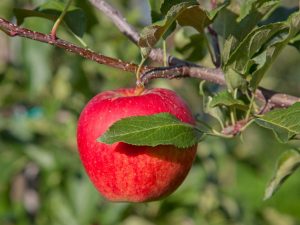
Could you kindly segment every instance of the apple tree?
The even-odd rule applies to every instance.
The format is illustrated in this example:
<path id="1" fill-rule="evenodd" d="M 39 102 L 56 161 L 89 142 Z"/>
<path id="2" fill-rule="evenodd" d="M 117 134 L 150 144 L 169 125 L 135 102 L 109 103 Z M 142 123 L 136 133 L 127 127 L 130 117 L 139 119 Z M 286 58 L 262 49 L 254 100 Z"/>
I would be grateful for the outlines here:
<path id="1" fill-rule="evenodd" d="M 4 200 L 0 207 L 0 222 L 4 224 L 169 224 L 252 224 L 297 224 L 300 220 L 299 214 L 297 171 L 300 164 L 300 100 L 299 96 L 300 48 L 300 14 L 298 1 L 262 0 L 241 1 L 235 0 L 209 0 L 205 1 L 187 0 L 134 1 L 72 0 L 17 1 L 13 3 L 8 1 L 0 2 L 0 50 L 0 75 L 0 167 L 3 173 L 0 183 L 0 198 Z M 101 196 L 113 201 L 137 202 L 160 201 L 141 205 L 129 203 L 110 203 Z M 89 183 L 89 178 L 101 194 Z"/>

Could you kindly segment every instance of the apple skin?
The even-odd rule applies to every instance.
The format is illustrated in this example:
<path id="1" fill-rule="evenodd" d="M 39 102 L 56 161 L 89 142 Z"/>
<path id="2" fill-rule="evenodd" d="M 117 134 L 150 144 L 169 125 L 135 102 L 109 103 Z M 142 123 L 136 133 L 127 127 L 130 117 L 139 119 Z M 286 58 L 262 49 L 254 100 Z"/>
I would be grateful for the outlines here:
<path id="1" fill-rule="evenodd" d="M 98 142 L 97 140 L 113 123 L 122 118 L 155 114 L 165 112 L 172 114 L 182 121 L 187 123 L 194 124 L 195 122 L 190 111 L 184 102 L 175 92 L 165 89 L 157 88 L 155 89 L 144 90 L 140 95 L 135 95 L 135 89 L 121 89 L 113 91 L 106 91 L 97 95 L 90 100 L 83 110 L 78 121 L 77 134 L 77 141 L 81 160 L 90 179 L 100 193 L 110 201 L 133 202 L 146 202 L 160 199 L 169 195 L 181 184 L 187 175 L 195 158 L 197 145 L 184 149 L 169 145 L 160 145 L 155 147 L 143 146 L 136 146 L 120 142 L 110 145 Z"/>

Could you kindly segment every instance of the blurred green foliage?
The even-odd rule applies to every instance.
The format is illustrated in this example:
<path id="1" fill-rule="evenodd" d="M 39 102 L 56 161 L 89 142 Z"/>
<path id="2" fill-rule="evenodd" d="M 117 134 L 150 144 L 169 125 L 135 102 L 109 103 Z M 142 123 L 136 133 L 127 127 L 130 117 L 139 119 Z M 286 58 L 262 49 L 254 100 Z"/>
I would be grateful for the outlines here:
<path id="1" fill-rule="evenodd" d="M 76 144 L 76 124 L 80 111 L 91 97 L 104 90 L 133 86 L 135 82 L 133 75 L 103 66 L 45 44 L 19 38 L 11 38 L 0 32 L 0 225 L 50 224 L 61 225 L 142 225 L 161 224 L 186 225 L 201 224 L 205 225 L 230 224 L 242 225 L 247 224 L 291 225 L 300 224 L 300 188 L 299 172 L 292 176 L 273 198 L 265 202 L 262 200 L 266 184 L 273 172 L 276 159 L 282 151 L 297 143 L 279 144 L 271 133 L 253 125 L 243 135 L 243 139 L 224 140 L 217 138 L 208 138 L 200 143 L 197 158 L 187 179 L 177 191 L 165 200 L 143 204 L 111 203 L 104 200 L 94 188 L 87 177 L 79 160 Z M 140 59 L 138 48 L 124 37 L 112 24 L 109 20 L 84 1 L 77 0 L 76 5 L 82 8 L 88 15 L 88 29 L 83 38 L 91 49 L 106 55 L 137 63 Z M 291 94 L 299 95 L 300 85 L 300 55 L 294 48 L 288 46 L 279 57 L 263 81 L 265 87 Z M 190 104 L 195 114 L 201 112 L 201 99 L 198 94 L 198 81 L 193 79 L 153 81 L 150 86 L 173 88 Z M 115 1 L 110 2 L 120 9 L 129 22 L 140 30 L 150 19 L 146 1 Z M 12 20 L 14 7 L 31 9 L 44 2 L 43 0 L 1 0 L 0 5 L 0 16 Z M 46 33 L 50 32 L 53 22 L 37 18 L 27 18 L 23 26 Z M 61 27 L 57 36 L 79 44 L 77 40 Z M 286 5 L 293 6 L 298 1 L 283 1 Z M 207 57 L 201 60 L 206 66 L 211 63 Z M 180 51 L 171 53 L 181 56 Z"/>

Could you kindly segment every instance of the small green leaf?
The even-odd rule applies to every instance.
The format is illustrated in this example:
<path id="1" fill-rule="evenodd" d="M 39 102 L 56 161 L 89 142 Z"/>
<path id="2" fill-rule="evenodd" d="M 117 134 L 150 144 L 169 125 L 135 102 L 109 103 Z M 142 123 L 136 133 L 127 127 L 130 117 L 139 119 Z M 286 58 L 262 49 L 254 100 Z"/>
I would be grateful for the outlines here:
<path id="1" fill-rule="evenodd" d="M 202 32 L 204 28 L 212 22 L 208 17 L 205 11 L 201 8 L 199 4 L 194 1 L 182 2 L 178 4 L 174 5 L 168 10 L 166 15 L 164 19 L 144 28 L 141 33 L 141 37 L 139 41 L 139 46 L 142 48 L 150 48 L 154 47 L 157 42 L 163 37 L 165 39 L 175 28 L 176 22 L 182 26 L 190 26 L 194 27 L 197 31 Z"/>
<path id="2" fill-rule="evenodd" d="M 273 131 L 278 139 L 282 142 L 286 142 L 294 138 L 295 136 L 300 134 L 300 103 L 296 103 L 290 107 L 286 109 L 281 109 L 273 110 L 269 112 L 261 117 L 256 119 L 256 123 L 261 126 L 269 129 L 274 130 Z"/>
<path id="3" fill-rule="evenodd" d="M 237 71 L 232 68 L 228 68 L 228 69 L 225 74 L 225 77 L 227 88 L 232 91 L 236 89 L 242 89 L 240 90 L 246 89 L 247 83 L 246 78 L 242 76 L 243 75 L 237 72 Z"/>
<path id="4" fill-rule="evenodd" d="M 159 40 L 162 36 L 177 18 L 178 14 L 185 10 L 189 5 L 190 4 L 184 3 L 183 4 L 177 5 L 177 7 L 172 8 L 168 14 L 166 15 L 165 19 L 158 21 L 155 23 L 151 25 L 144 28 L 141 33 L 141 37 L 139 41 L 139 46 L 142 47 L 148 47 L 152 48 Z"/>
<path id="5" fill-rule="evenodd" d="M 227 72 L 226 79 L 228 86 L 230 86 L 230 74 L 228 74 L 229 70 L 233 70 L 248 80 L 251 89 L 256 89 L 259 83 L 270 66 L 280 52 L 297 34 L 300 30 L 300 13 L 298 12 L 293 14 L 289 17 L 288 21 L 284 22 L 275 23 L 259 27 L 251 32 L 246 37 L 232 53 L 230 54 L 230 51 L 226 50 L 226 55 L 227 61 L 224 67 L 225 75 Z M 228 59 L 229 53 L 230 55 Z"/>
<path id="6" fill-rule="evenodd" d="M 174 116 L 168 113 L 160 113 L 148 116 L 136 116 L 124 118 L 116 122 L 112 125 L 109 128 L 102 136 L 97 139 L 100 143 L 101 142 L 108 144 L 112 144 L 118 142 L 122 142 L 134 145 L 156 146 L 159 145 L 173 145 L 179 148 L 186 148 L 195 145 L 203 134 L 196 130 L 194 126 L 184 123 L 179 120 Z"/>
<path id="7" fill-rule="evenodd" d="M 208 17 L 209 17 L 210 20 L 214 20 L 215 18 L 222 9 L 229 5 L 230 1 L 229 0 L 225 0 L 224 2 L 220 4 L 215 8 L 210 11 L 208 11 L 206 12 Z"/>
<path id="8" fill-rule="evenodd" d="M 266 25 L 267 24 L 279 22 L 286 21 L 289 17 L 292 14 L 298 11 L 299 9 L 299 7 L 295 7 L 289 8 L 281 6 L 275 9 L 267 19 L 262 22 L 262 25 Z"/>
<path id="9" fill-rule="evenodd" d="M 193 0 L 166 0 L 168 1 L 163 1 L 162 5 L 161 3 L 160 11 L 163 15 L 167 15 L 169 11 L 170 11 L 172 7 L 181 3 L 196 4 L 197 4 L 197 1 Z"/>
<path id="10" fill-rule="evenodd" d="M 249 15 L 249 14 L 253 8 L 255 3 L 258 1 L 256 0 L 247 0 L 249 1 L 244 1 L 240 8 L 240 14 L 237 20 L 237 21 L 241 21 L 243 19 L 248 15 Z"/>
<path id="11" fill-rule="evenodd" d="M 20 25 L 23 23 L 25 18 L 30 17 L 38 17 L 43 18 L 54 21 L 58 18 L 58 15 L 48 14 L 40 12 L 34 10 L 30 10 L 18 8 L 14 8 L 14 15 L 15 15 L 17 20 L 17 24 Z"/>
<path id="12" fill-rule="evenodd" d="M 213 20 L 210 20 L 207 14 L 207 12 L 198 5 L 194 5 L 189 7 L 182 13 L 178 15 L 177 21 L 179 25 L 184 26 L 190 26 L 194 28 L 199 32 L 203 32 L 204 28 L 208 26 L 212 21 Z"/>
<path id="13" fill-rule="evenodd" d="M 224 49 L 228 48 L 227 49 L 227 53 L 231 54 L 242 40 L 255 28 L 262 18 L 274 9 L 278 4 L 279 0 L 254 0 L 250 1 L 245 1 L 244 9 L 242 6 L 242 11 L 240 17 L 236 13 L 232 11 L 227 8 L 225 8 L 219 11 L 217 16 L 213 23 L 213 27 L 218 34 L 218 35 L 223 37 L 225 41 L 224 45 Z M 223 64 L 226 64 L 227 60 L 222 57 L 223 61 Z M 231 39 L 229 43 L 228 41 L 229 37 Z M 227 46 L 228 43 L 231 46 Z"/>
<path id="14" fill-rule="evenodd" d="M 205 86 L 205 81 L 201 81 L 199 87 L 199 93 L 203 98 L 203 111 L 207 114 L 208 114 L 217 120 L 221 127 L 224 127 L 225 119 L 226 121 L 225 114 L 226 114 L 219 106 L 211 107 L 212 95 L 213 95 Z"/>
<path id="15" fill-rule="evenodd" d="M 291 175 L 299 168 L 300 164 L 300 154 L 298 151 L 294 150 L 289 150 L 285 152 L 284 152 L 279 158 L 277 162 L 274 175 L 267 186 L 266 190 L 265 191 L 264 200 L 266 200 L 273 196 L 273 194 L 277 191 L 290 175 Z"/>
<path id="16" fill-rule="evenodd" d="M 232 106 L 240 109 L 245 110 L 247 109 L 247 105 L 242 101 L 238 99 L 233 98 L 232 94 L 231 94 L 227 91 L 221 91 L 223 92 L 219 92 L 216 96 L 214 96 L 210 102 L 210 106 L 212 107 L 221 106 L 225 106 L 232 107 Z"/>
<path id="17" fill-rule="evenodd" d="M 300 34 L 298 34 L 298 35 L 294 37 L 294 38 L 290 40 L 289 45 L 294 46 L 299 52 L 300 50 Z"/>
<path id="18" fill-rule="evenodd" d="M 272 9 L 270 10 L 271 12 L 273 8 L 274 10 L 274 6 L 277 6 L 280 1 L 276 0 L 249 0 L 247 1 L 243 1 L 243 2 L 240 9 L 240 14 L 237 20 L 237 21 L 241 21 L 246 18 L 247 20 L 250 17 L 255 20 L 256 19 L 255 17 L 259 11 L 262 15 L 258 17 L 262 18 L 264 16 L 262 13 L 267 9 Z"/>

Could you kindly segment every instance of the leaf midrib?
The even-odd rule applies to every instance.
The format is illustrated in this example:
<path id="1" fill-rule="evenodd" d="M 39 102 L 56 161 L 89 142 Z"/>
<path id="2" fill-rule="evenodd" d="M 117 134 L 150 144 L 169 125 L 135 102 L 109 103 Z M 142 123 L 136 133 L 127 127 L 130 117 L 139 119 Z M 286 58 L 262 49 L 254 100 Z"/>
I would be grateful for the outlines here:
<path id="1" fill-rule="evenodd" d="M 300 132 L 296 131 L 289 129 L 291 127 L 285 127 L 279 124 L 274 123 L 276 122 L 266 120 L 262 118 L 258 118 L 258 120 L 262 120 L 263 121 L 271 124 L 286 130 L 288 131 L 296 134 Z"/>
<path id="2" fill-rule="evenodd" d="M 192 128 L 194 127 L 192 125 L 181 123 L 183 124 L 174 124 L 170 125 L 170 124 L 162 126 L 157 126 L 145 129 L 140 129 L 133 132 L 127 132 L 125 133 L 121 132 L 117 134 L 119 135 L 113 135 L 115 136 L 126 135 L 130 135 L 128 134 L 133 135 L 137 133 L 144 132 L 145 132 L 157 129 L 162 129 L 170 127 L 170 128 L 178 126 L 176 127 L 184 126 L 182 127 Z M 113 137 L 111 134 L 110 137 Z"/>

